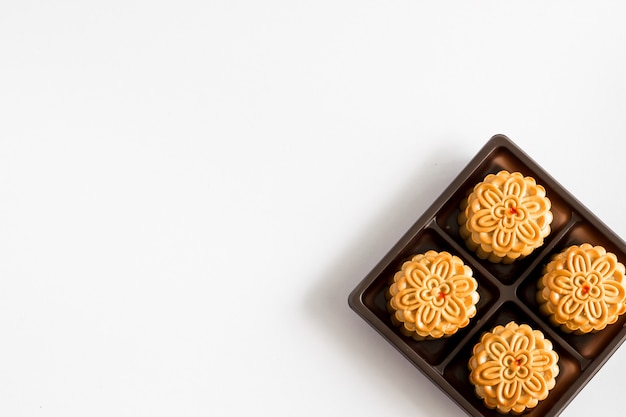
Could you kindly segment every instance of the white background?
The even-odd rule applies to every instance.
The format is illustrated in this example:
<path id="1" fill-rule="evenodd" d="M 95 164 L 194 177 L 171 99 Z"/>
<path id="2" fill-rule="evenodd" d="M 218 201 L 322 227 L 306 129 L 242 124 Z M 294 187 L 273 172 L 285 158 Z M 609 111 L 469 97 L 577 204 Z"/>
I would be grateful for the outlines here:
<path id="1" fill-rule="evenodd" d="M 494 133 L 505 133 L 622 237 L 626 235 L 623 155 L 626 150 L 626 5 L 620 1 L 264 1 L 0 1 L 0 416 L 225 416 L 236 415 L 311 416 L 329 415 L 460 416 L 465 414 L 346 306 L 348 294 L 453 179 Z M 567 417 L 621 414 L 626 350 L 622 347 L 563 413 Z"/>

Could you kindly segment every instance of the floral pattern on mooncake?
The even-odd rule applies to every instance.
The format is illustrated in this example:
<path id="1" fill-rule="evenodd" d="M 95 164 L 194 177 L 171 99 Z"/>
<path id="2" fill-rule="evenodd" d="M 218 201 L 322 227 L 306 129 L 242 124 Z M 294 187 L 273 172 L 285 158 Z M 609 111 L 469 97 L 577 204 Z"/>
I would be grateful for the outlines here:
<path id="1" fill-rule="evenodd" d="M 402 333 L 418 340 L 438 338 L 450 336 L 469 324 L 470 319 L 476 314 L 476 304 L 479 298 L 477 281 L 472 277 L 473 272 L 461 259 L 446 252 L 437 252 L 432 250 L 422 254 L 415 255 L 411 260 L 404 263 L 401 270 L 396 273 L 388 294 L 388 308 L 395 324 L 401 326 Z"/>
<path id="2" fill-rule="evenodd" d="M 546 196 L 545 189 L 531 177 L 525 177 L 519 172 L 510 173 L 504 170 L 494 174 L 487 175 L 483 181 L 475 186 L 473 192 L 462 203 L 459 218 L 460 233 L 469 248 L 477 253 L 478 257 L 496 263 L 500 262 L 509 263 L 528 255 L 535 249 L 543 245 L 544 238 L 550 234 L 550 225 L 553 219 L 550 200 Z"/>
<path id="3" fill-rule="evenodd" d="M 525 324 L 520 325 L 510 321 L 506 326 L 498 326 L 483 335 L 480 342 L 474 346 L 473 355 L 469 362 L 470 380 L 474 385 L 477 396 L 484 400 L 486 406 L 501 413 L 521 413 L 530 408 L 537 406 L 538 402 L 545 399 L 556 383 L 555 378 L 559 374 L 558 357 L 549 340 L 545 339 L 543 333 Z"/>
<path id="4" fill-rule="evenodd" d="M 626 310 L 626 293 L 624 285 L 625 268 L 613 253 L 606 252 L 606 248 L 585 243 L 579 246 L 571 246 L 557 255 L 544 267 L 544 274 L 538 284 L 537 298 L 542 312 L 550 317 L 552 322 L 566 332 L 585 333 L 594 332 L 604 329 L 607 325 L 615 323 Z"/>

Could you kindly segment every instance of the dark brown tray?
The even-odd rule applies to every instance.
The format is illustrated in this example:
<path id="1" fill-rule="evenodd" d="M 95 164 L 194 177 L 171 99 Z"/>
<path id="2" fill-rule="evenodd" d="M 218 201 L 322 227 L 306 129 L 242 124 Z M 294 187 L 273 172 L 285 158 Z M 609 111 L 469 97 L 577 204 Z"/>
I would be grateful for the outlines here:
<path id="1" fill-rule="evenodd" d="M 546 399 L 524 414 L 528 416 L 558 416 L 623 342 L 626 335 L 626 315 L 600 332 L 586 335 L 567 334 L 550 324 L 547 318 L 538 313 L 538 305 L 535 300 L 536 284 L 543 266 L 552 255 L 574 244 L 589 243 L 602 246 L 614 253 L 623 264 L 626 259 L 626 243 L 613 232 L 516 145 L 504 135 L 493 136 L 442 194 L 353 291 L 348 298 L 350 306 L 416 367 L 420 370 L 471 416 L 502 416 L 494 410 L 488 409 L 476 395 L 469 381 L 468 363 L 474 346 L 483 332 L 513 320 L 519 323 L 526 323 L 539 330 L 552 341 L 559 356 L 560 371 L 554 388 Z M 481 260 L 468 250 L 458 232 L 457 218 L 461 201 L 471 189 L 489 173 L 496 173 L 502 169 L 520 172 L 526 176 L 532 176 L 544 187 L 552 203 L 552 231 L 543 246 L 524 259 L 509 265 L 494 264 Z M 392 323 L 386 309 L 385 290 L 391 277 L 411 255 L 425 252 L 430 249 L 449 252 L 458 256 L 472 268 L 479 285 L 480 300 L 477 306 L 477 313 L 468 326 L 449 338 L 437 340 L 417 341 L 403 335 Z"/>

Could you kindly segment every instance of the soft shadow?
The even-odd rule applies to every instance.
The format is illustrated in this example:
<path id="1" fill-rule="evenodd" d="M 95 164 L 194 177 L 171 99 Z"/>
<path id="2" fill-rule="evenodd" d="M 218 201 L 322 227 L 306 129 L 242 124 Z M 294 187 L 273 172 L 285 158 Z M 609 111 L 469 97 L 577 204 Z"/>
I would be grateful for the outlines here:
<path id="1" fill-rule="evenodd" d="M 405 396 L 416 404 L 416 409 L 422 410 L 430 415 L 465 415 L 459 407 L 445 396 L 437 387 L 348 307 L 347 296 L 425 211 L 469 162 L 472 155 L 456 155 L 454 142 L 446 146 L 442 143 L 441 150 L 432 154 L 433 165 L 417 165 L 414 174 L 401 185 L 385 207 L 371 219 L 369 227 L 356 236 L 326 268 L 314 287 L 310 289 L 305 300 L 305 309 L 331 336 L 330 340 L 335 340 L 344 353 L 347 361 L 353 362 L 355 369 L 373 384 L 379 384 L 381 393 L 393 392 L 398 396 Z"/>

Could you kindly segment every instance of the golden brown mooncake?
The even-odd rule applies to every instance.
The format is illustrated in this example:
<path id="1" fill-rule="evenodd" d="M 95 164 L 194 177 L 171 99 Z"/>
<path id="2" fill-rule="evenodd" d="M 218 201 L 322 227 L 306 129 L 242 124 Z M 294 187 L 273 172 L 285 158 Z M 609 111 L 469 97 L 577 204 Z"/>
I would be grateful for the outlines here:
<path id="1" fill-rule="evenodd" d="M 472 277 L 473 273 L 470 267 L 464 264 L 461 259 L 446 252 L 429 251 L 413 256 L 411 260 L 404 263 L 400 271 L 396 272 L 388 292 L 388 308 L 392 316 L 392 321 L 401 328 L 402 333 L 418 340 L 440 338 L 450 336 L 469 324 L 470 319 L 476 314 L 476 304 L 479 298 L 477 281 Z"/>
<path id="2" fill-rule="evenodd" d="M 553 257 L 543 270 L 543 275 L 538 282 L 537 300 L 542 313 L 550 317 L 551 322 L 566 332 L 581 334 L 599 331 L 616 322 L 626 310 L 626 295 L 624 280 L 625 267 L 618 260 L 615 254 L 606 251 L 604 247 L 585 243 L 578 246 L 573 245 Z"/>
<path id="3" fill-rule="evenodd" d="M 480 342 L 474 346 L 472 356 L 469 361 L 470 381 L 475 387 L 476 395 L 483 400 L 486 406 L 505 414 L 510 413 L 519 414 L 533 407 L 546 398 L 556 382 L 555 378 L 559 374 L 558 355 L 553 349 L 552 343 L 538 330 L 534 330 L 527 324 L 519 325 L 512 321 L 505 326 L 500 325 L 482 335 Z"/>
<path id="4" fill-rule="evenodd" d="M 458 219 L 460 235 L 465 241 L 468 248 L 476 253 L 478 257 L 496 263 L 511 263 L 528 255 L 535 249 L 541 246 L 551 230 L 550 225 L 553 219 L 550 200 L 546 196 L 546 190 L 531 177 L 524 177 L 521 173 L 502 170 L 496 174 L 488 174 L 481 183 L 476 185 L 468 197 L 461 204 L 461 211 Z"/>

